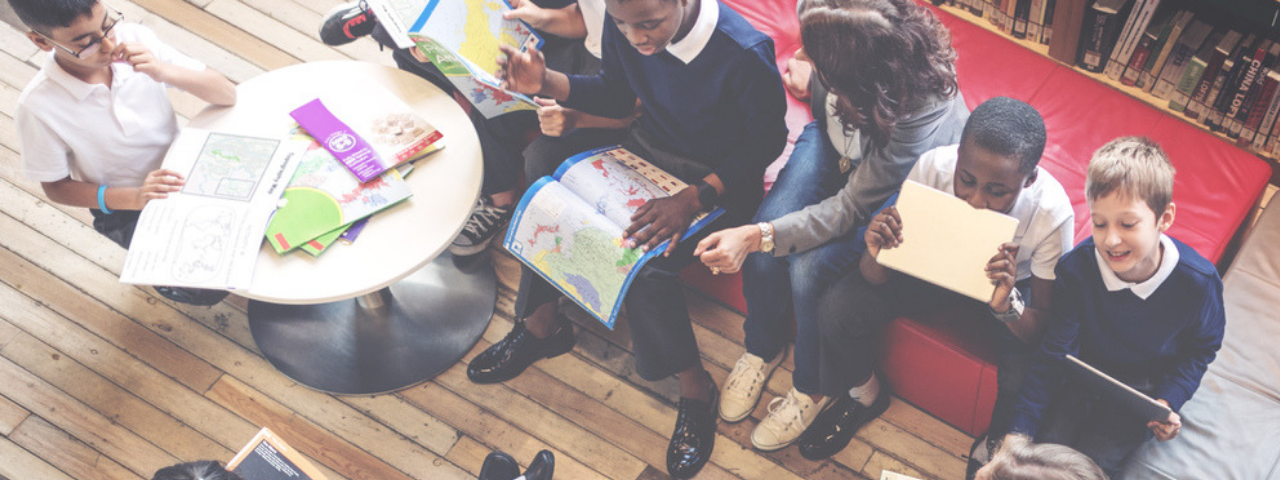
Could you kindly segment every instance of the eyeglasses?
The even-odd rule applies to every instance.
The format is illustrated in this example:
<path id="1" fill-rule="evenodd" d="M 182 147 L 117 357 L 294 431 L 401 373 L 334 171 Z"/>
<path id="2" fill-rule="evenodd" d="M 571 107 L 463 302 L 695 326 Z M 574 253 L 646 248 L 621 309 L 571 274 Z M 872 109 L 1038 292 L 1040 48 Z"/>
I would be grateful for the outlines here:
<path id="1" fill-rule="evenodd" d="M 86 44 L 74 50 L 59 43 L 47 36 L 39 32 L 35 32 L 39 35 L 50 41 L 54 46 L 79 59 L 97 52 L 100 47 L 103 40 L 111 35 L 112 30 L 124 17 L 123 12 L 102 1 L 107 13 L 104 17 L 101 28 L 101 34 L 96 35 Z"/>

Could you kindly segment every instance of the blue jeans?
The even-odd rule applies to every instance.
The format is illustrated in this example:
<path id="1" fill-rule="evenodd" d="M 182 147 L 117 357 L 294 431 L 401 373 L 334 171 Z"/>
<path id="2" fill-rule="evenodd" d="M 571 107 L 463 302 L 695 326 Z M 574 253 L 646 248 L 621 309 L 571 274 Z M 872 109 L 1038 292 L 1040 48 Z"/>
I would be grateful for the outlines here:
<path id="1" fill-rule="evenodd" d="M 790 331 L 788 306 L 793 304 L 796 329 L 793 386 L 802 393 L 818 394 L 820 356 L 817 306 L 823 292 L 857 265 L 861 252 L 861 242 L 852 231 L 814 249 L 784 257 L 776 257 L 762 253 L 749 254 L 743 265 L 743 290 L 748 310 L 744 325 L 746 350 L 769 361 L 785 347 Z M 848 176 L 839 171 L 838 163 L 840 156 L 817 126 L 815 121 L 806 126 L 796 143 L 792 154 L 755 216 L 753 222 L 771 221 L 835 195 L 846 184 Z"/>

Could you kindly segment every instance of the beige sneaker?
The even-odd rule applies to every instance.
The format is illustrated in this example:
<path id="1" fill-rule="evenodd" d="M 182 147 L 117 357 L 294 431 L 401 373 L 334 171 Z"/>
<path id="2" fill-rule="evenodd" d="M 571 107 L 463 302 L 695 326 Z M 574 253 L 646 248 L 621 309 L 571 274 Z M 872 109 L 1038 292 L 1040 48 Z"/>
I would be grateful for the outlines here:
<path id="1" fill-rule="evenodd" d="M 786 447 L 797 440 L 830 401 L 829 396 L 814 404 L 809 395 L 792 388 L 785 397 L 779 397 L 772 400 L 769 406 L 769 413 L 754 430 L 751 437 L 752 443 L 758 450 L 773 451 Z"/>
<path id="2" fill-rule="evenodd" d="M 776 356 L 773 361 L 766 363 L 762 358 L 746 352 L 739 358 L 725 383 L 720 398 L 719 410 L 721 419 L 727 422 L 737 422 L 750 415 L 759 399 L 765 384 L 771 374 L 785 357 L 786 347 Z"/>

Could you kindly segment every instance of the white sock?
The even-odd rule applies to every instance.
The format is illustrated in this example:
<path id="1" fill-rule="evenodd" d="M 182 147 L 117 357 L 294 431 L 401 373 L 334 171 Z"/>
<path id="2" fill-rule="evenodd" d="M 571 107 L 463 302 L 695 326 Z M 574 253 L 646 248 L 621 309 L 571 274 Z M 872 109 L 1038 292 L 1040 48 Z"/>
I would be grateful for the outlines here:
<path id="1" fill-rule="evenodd" d="M 863 405 L 870 407 L 878 397 L 880 390 L 880 386 L 876 377 L 873 373 L 869 380 L 859 386 L 855 386 L 849 390 L 849 396 Z"/>

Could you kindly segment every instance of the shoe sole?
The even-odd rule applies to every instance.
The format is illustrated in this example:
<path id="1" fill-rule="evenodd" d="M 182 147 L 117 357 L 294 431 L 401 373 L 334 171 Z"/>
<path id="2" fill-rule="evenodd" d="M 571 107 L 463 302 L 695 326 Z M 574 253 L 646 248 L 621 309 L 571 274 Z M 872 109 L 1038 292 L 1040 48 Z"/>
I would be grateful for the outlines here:
<path id="1" fill-rule="evenodd" d="M 448 250 L 452 255 L 459 257 L 464 257 L 478 254 L 486 250 L 489 245 L 497 235 L 495 235 L 478 244 L 469 246 L 460 246 L 455 244 L 451 244 Z"/>
<path id="2" fill-rule="evenodd" d="M 761 392 L 750 402 L 751 407 L 742 414 L 734 418 L 728 417 L 724 415 L 724 410 L 717 404 L 717 408 L 720 413 L 720 419 L 728 423 L 737 423 L 749 417 L 754 410 L 763 394 L 764 387 L 762 385 Z M 768 380 L 785 358 L 788 348 L 784 346 L 782 350 L 778 353 L 778 363 L 774 365 L 765 376 L 764 382 L 767 383 Z M 721 393 L 720 398 L 724 398 L 723 393 Z"/>
<path id="3" fill-rule="evenodd" d="M 720 419 L 728 423 L 736 423 L 742 421 L 750 416 L 754 409 L 754 408 L 748 410 L 741 415 L 734 418 L 723 416 L 724 409 L 719 409 L 721 413 Z M 755 402 L 752 402 L 753 406 L 760 401 L 758 397 Z"/>
<path id="4" fill-rule="evenodd" d="M 751 440 L 751 442 L 753 447 L 758 450 L 766 452 L 770 452 L 780 450 L 795 443 L 799 438 L 798 436 L 789 442 L 775 445 L 763 445 L 757 442 L 753 434 Z"/>

